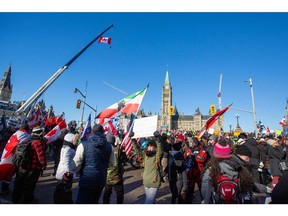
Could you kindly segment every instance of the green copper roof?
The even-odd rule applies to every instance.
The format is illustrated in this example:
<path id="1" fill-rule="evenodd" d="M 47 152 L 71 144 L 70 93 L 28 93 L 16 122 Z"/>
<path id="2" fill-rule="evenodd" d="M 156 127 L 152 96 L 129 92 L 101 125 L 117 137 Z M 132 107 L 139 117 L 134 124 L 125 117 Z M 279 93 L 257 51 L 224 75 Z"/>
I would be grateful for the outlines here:
<path id="1" fill-rule="evenodd" d="M 164 85 L 169 85 L 170 83 L 169 74 L 167 69 L 166 74 Z"/>

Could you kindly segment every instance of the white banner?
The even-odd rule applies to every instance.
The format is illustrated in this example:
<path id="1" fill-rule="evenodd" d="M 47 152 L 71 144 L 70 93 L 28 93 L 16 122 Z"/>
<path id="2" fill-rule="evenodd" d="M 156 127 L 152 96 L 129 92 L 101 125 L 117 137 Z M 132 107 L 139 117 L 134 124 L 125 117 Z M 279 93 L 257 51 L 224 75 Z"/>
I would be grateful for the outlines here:
<path id="1" fill-rule="evenodd" d="M 153 136 L 153 134 L 157 129 L 157 125 L 158 115 L 154 115 L 156 116 L 147 117 L 139 119 L 135 119 L 133 128 L 134 136 L 133 138 L 149 137 Z"/>

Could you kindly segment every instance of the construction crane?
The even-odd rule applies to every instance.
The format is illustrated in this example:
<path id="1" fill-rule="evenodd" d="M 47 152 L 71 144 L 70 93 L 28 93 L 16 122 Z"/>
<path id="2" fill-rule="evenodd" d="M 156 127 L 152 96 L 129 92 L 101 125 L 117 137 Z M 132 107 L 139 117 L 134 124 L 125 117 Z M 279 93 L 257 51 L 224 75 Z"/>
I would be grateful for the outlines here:
<path id="1" fill-rule="evenodd" d="M 42 95 L 56 80 L 75 60 L 79 57 L 96 41 L 114 25 L 112 24 L 107 28 L 89 43 L 82 49 L 70 60 L 62 67 L 55 72 L 36 92 L 15 112 L 16 114 L 20 115 L 23 113 L 28 116 L 30 114 L 27 114 L 31 108 Z"/>

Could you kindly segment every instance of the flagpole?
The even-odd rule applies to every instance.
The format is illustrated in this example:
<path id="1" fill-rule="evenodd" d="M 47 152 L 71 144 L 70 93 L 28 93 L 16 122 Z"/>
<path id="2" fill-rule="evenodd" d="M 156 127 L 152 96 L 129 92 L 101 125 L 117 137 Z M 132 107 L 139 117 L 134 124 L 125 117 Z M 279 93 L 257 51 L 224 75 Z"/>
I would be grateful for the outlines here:
<path id="1" fill-rule="evenodd" d="M 144 92 L 143 98 L 137 109 L 135 117 L 133 120 L 133 122 L 132 122 L 128 132 L 127 131 L 128 135 L 128 136 L 125 136 L 123 142 L 122 140 L 122 144 L 121 145 L 126 142 L 126 141 L 130 133 L 131 132 L 134 125 L 135 118 L 137 117 L 137 113 L 138 113 L 143 100 L 149 87 L 149 83 L 146 87 L 145 94 Z M 133 115 L 132 113 L 131 115 Z"/>
<path id="2" fill-rule="evenodd" d="M 36 92 L 17 110 L 15 112 L 18 114 L 22 112 L 24 112 L 43 94 L 54 82 L 74 61 L 79 57 L 96 41 L 106 32 L 112 27 L 113 27 L 113 24 L 112 24 L 102 32 L 95 38 L 82 49 L 70 60 L 62 67 L 55 72 Z"/>

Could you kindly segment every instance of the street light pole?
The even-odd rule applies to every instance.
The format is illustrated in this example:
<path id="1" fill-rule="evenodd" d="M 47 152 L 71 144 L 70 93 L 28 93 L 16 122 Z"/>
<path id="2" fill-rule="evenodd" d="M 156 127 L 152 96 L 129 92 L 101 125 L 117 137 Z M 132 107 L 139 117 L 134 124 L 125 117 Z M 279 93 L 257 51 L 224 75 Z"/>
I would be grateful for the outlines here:
<path id="1" fill-rule="evenodd" d="M 85 108 L 86 103 L 86 99 L 87 89 L 88 81 L 86 81 L 85 94 L 84 94 L 77 88 L 75 88 L 74 93 L 75 93 L 79 92 L 84 99 L 83 104 L 81 116 L 80 122 L 83 123 L 84 110 Z"/>
<path id="2" fill-rule="evenodd" d="M 251 91 L 252 105 L 253 109 L 254 123 L 254 129 L 255 137 L 258 138 L 257 124 L 256 113 L 254 98 L 254 94 L 252 80 L 250 77 L 249 82 Z M 244 81 L 247 82 L 249 81 Z"/>

